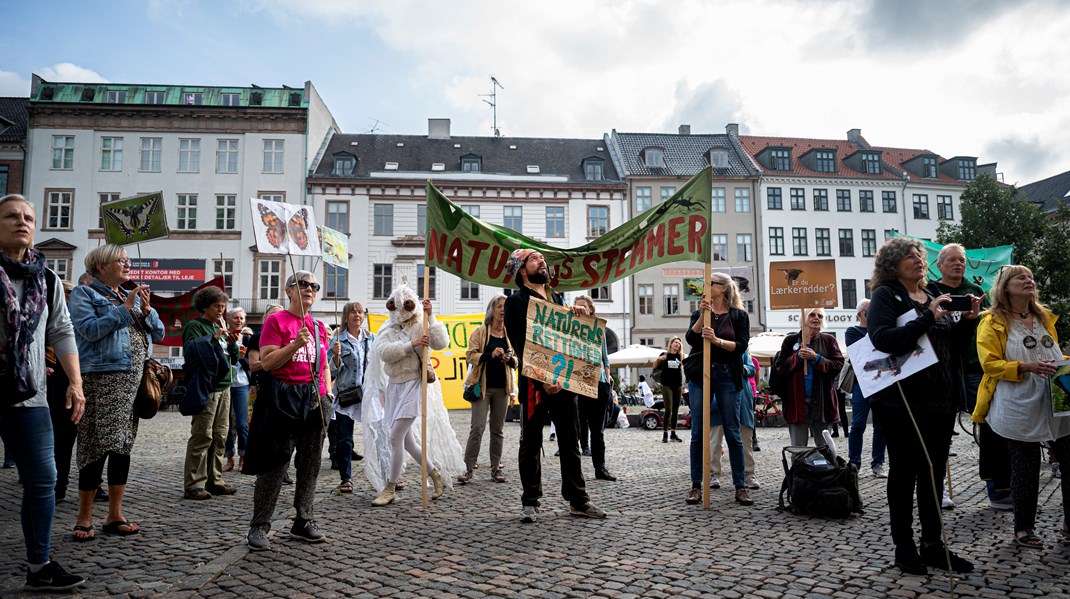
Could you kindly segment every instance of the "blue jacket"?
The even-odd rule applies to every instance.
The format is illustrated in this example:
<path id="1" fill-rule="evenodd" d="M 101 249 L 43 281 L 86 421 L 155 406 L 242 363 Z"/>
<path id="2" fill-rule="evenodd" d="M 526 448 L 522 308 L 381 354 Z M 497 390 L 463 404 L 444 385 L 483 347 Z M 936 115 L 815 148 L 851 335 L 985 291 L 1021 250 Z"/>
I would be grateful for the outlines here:
<path id="1" fill-rule="evenodd" d="M 179 402 L 180 414 L 187 416 L 195 416 L 203 411 L 211 395 L 215 391 L 216 381 L 220 380 L 230 371 L 231 365 L 219 342 L 211 336 L 205 336 L 191 341 L 184 346 L 184 371 L 185 393 Z"/>
<path id="2" fill-rule="evenodd" d="M 124 306 L 114 304 L 109 298 L 114 296 L 110 289 L 95 280 L 91 285 L 79 285 L 72 291 L 69 306 L 70 314 L 78 349 L 81 372 L 127 371 L 131 369 L 130 326 L 134 324 L 134 318 Z M 152 355 L 152 341 L 160 342 L 166 333 L 157 311 L 153 308 L 144 318 L 144 326 L 148 332 L 148 356 Z M 135 312 L 140 312 L 140 298 L 135 301 Z"/>

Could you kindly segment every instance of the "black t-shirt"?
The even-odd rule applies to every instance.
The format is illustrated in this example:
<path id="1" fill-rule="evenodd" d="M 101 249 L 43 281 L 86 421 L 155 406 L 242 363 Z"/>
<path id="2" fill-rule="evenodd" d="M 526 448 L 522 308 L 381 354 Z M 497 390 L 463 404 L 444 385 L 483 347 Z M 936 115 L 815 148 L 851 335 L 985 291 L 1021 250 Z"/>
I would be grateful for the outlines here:
<path id="1" fill-rule="evenodd" d="M 244 344 L 247 348 L 247 356 L 249 351 L 255 350 L 259 352 L 261 334 L 259 332 L 247 338 L 244 342 Z M 250 384 L 259 387 L 260 385 L 260 378 L 265 374 L 263 370 L 251 374 L 250 379 Z M 262 359 L 262 355 L 259 357 Z"/>
<path id="2" fill-rule="evenodd" d="M 682 368 L 682 356 L 677 352 L 676 354 L 665 354 L 667 358 L 663 365 L 663 369 L 661 377 L 661 384 L 674 387 L 680 387 L 683 381 Z"/>
<path id="3" fill-rule="evenodd" d="M 504 351 L 508 351 L 508 347 L 505 337 L 496 337 L 488 333 L 488 340 L 481 358 L 484 364 L 485 372 L 485 379 L 487 388 L 501 389 L 506 388 L 506 374 L 505 365 L 500 359 L 492 357 L 495 348 L 500 348 Z"/>

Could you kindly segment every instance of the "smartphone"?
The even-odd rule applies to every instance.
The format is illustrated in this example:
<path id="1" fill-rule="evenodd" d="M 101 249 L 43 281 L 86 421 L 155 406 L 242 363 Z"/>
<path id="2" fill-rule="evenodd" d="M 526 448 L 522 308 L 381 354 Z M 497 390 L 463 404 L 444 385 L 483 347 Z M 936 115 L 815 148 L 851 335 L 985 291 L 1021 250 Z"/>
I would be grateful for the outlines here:
<path id="1" fill-rule="evenodd" d="M 943 302 L 941 307 L 947 311 L 956 311 L 954 312 L 964 311 L 969 312 L 972 308 L 972 300 L 967 296 L 950 296 L 950 299 Z"/>

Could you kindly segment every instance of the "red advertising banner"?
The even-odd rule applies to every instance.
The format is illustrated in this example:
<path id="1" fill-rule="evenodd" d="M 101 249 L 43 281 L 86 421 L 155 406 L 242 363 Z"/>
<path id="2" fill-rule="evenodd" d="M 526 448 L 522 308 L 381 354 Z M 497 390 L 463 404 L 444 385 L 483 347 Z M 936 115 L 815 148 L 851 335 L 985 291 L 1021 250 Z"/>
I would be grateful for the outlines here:
<path id="1" fill-rule="evenodd" d="M 181 293 L 195 289 L 206 280 L 206 261 L 202 259 L 165 259 L 143 258 L 141 259 L 131 259 L 131 268 L 130 275 L 132 280 L 149 285 L 154 292 L 176 292 Z"/>
<path id="2" fill-rule="evenodd" d="M 203 284 L 188 292 L 174 297 L 162 297 L 152 294 L 150 300 L 152 307 L 156 309 L 165 328 L 165 338 L 156 345 L 174 347 L 179 347 L 183 346 L 182 328 L 185 324 L 200 315 L 200 311 L 193 307 L 192 298 L 196 291 L 206 287 L 213 286 L 224 289 L 224 277 L 218 277 Z"/>

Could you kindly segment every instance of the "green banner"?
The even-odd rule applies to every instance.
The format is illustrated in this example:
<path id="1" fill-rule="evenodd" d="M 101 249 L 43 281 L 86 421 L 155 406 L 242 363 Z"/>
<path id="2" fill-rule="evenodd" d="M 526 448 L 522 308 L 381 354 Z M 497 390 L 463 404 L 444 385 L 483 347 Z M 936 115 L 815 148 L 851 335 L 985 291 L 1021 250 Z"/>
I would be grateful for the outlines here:
<path id="1" fill-rule="evenodd" d="M 1013 245 L 1008 245 L 989 248 L 965 249 L 966 265 L 965 278 L 981 287 L 986 293 L 990 291 L 1002 266 L 1013 264 Z M 939 253 L 944 246 L 924 239 L 916 238 L 924 244 L 927 255 L 928 265 L 928 272 L 927 279 L 931 281 L 939 280 L 942 276 L 937 267 L 937 261 Z M 893 236 L 899 236 L 910 237 L 901 234 L 893 231 Z"/>
<path id="2" fill-rule="evenodd" d="M 169 233 L 166 218 L 166 212 L 162 197 L 162 192 L 153 192 L 100 204 L 104 223 L 105 239 L 109 244 L 124 245 L 168 237 Z"/>
<path id="3" fill-rule="evenodd" d="M 444 195 L 429 180 L 427 186 L 427 232 L 425 254 L 426 263 L 465 280 L 496 287 L 510 287 L 513 279 L 504 270 L 511 252 L 519 248 L 535 249 L 543 254 L 551 273 L 551 286 L 560 291 L 584 290 L 605 285 L 654 266 L 681 261 L 709 262 L 710 258 L 711 170 L 708 166 L 692 178 L 672 197 L 585 245 L 570 249 L 557 248 L 527 237 L 513 230 L 477 219 L 466 213 Z"/>

